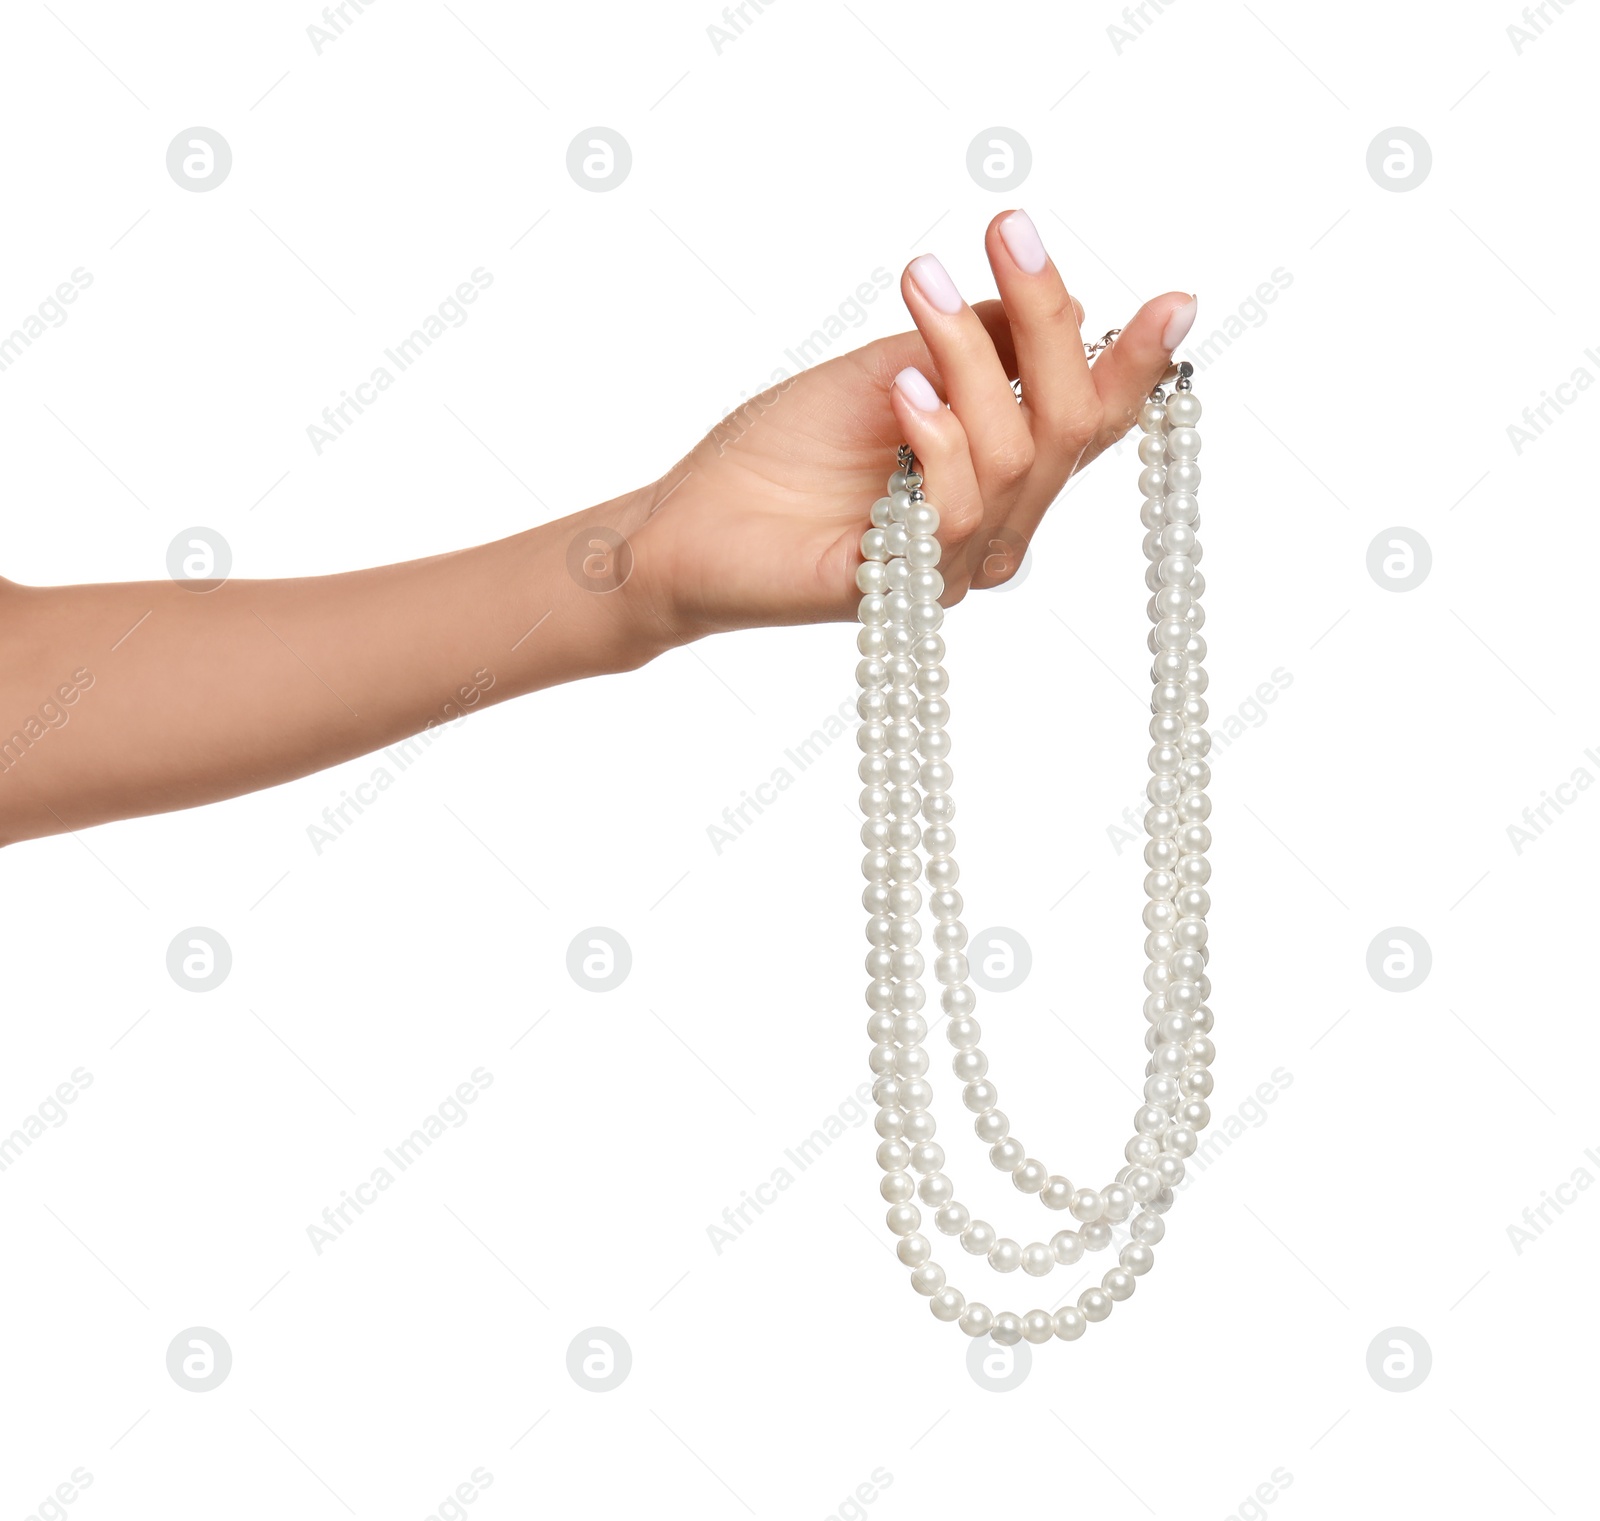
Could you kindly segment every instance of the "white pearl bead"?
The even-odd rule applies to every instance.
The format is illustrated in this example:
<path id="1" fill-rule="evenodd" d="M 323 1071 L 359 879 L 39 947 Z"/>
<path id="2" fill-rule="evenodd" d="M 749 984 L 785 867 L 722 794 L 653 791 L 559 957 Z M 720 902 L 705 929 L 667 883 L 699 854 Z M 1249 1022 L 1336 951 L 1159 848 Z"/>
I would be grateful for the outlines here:
<path id="1" fill-rule="evenodd" d="M 1063 1230 L 1052 1237 L 1050 1245 L 1056 1260 L 1063 1265 L 1071 1265 L 1081 1258 L 1085 1249 L 1081 1236 L 1075 1230 Z"/>
<path id="2" fill-rule="evenodd" d="M 959 1050 L 975 1049 L 981 1037 L 981 1028 L 977 1020 L 968 1015 L 952 1017 L 948 1022 L 945 1030 L 946 1038 L 952 1046 Z M 939 932 L 952 926 L 940 925 L 936 931 L 936 939 Z"/>
<path id="3" fill-rule="evenodd" d="M 969 1081 L 962 1090 L 962 1099 L 966 1108 L 980 1114 L 994 1107 L 998 1094 L 994 1085 L 985 1080 Z"/>
<path id="4" fill-rule="evenodd" d="M 1074 1341 L 1080 1338 L 1084 1333 L 1087 1323 L 1081 1311 L 1076 1306 L 1065 1306 L 1055 1312 L 1053 1320 L 1055 1336 L 1064 1341 Z"/>
<path id="5" fill-rule="evenodd" d="M 1016 1270 L 1021 1265 L 1021 1248 L 1017 1242 L 1009 1238 L 1000 1238 L 994 1242 L 987 1255 L 988 1262 L 997 1272 L 1008 1273 Z"/>
<path id="6" fill-rule="evenodd" d="M 1191 391 L 1179 391 L 1173 393 L 1166 401 L 1166 418 L 1172 428 L 1193 428 L 1198 422 L 1201 416 L 1201 404 L 1199 398 Z"/>
<path id="7" fill-rule="evenodd" d="M 987 1305 L 976 1302 L 969 1302 L 962 1311 L 959 1322 L 962 1330 L 971 1337 L 979 1337 L 988 1335 L 994 1324 L 994 1315 Z"/>
<path id="8" fill-rule="evenodd" d="M 1041 1192 L 1041 1197 L 1046 1206 L 1054 1211 L 1068 1208 L 1075 1190 L 1071 1179 L 1061 1175 L 1052 1175 L 1047 1180 Z"/>
<path id="9" fill-rule="evenodd" d="M 898 1236 L 906 1236 L 916 1231 L 920 1225 L 920 1213 L 915 1206 L 904 1203 L 892 1204 L 886 1215 L 886 1222 L 891 1232 Z"/>
<path id="10" fill-rule="evenodd" d="M 922 1265 L 928 1261 L 931 1255 L 931 1245 L 923 1235 L 913 1233 L 901 1238 L 896 1247 L 896 1254 L 902 1264 L 914 1268 Z"/>
<path id="11" fill-rule="evenodd" d="M 1127 1220 L 1132 1212 L 1135 1200 L 1131 1190 L 1123 1184 L 1112 1184 L 1103 1189 L 1104 1217 L 1107 1221 L 1118 1222 Z"/>
<path id="12" fill-rule="evenodd" d="M 944 1270 L 935 1263 L 929 1261 L 913 1269 L 911 1276 L 911 1282 L 915 1291 L 924 1295 L 931 1296 L 944 1286 L 945 1278 Z"/>
<path id="13" fill-rule="evenodd" d="M 885 1200 L 891 1203 L 903 1203 L 912 1199 L 915 1189 L 915 1184 L 909 1173 L 902 1171 L 892 1171 L 884 1174 L 880 1181 L 880 1193 Z"/>
<path id="14" fill-rule="evenodd" d="M 946 1322 L 955 1322 L 964 1310 L 965 1300 L 961 1292 L 951 1287 L 942 1287 L 932 1296 L 931 1311 L 936 1319 Z"/>
<path id="15" fill-rule="evenodd" d="M 868 560 L 863 562 L 857 569 L 855 579 L 858 589 L 864 593 L 883 593 L 889 585 L 886 566 L 880 562 Z"/>
<path id="16" fill-rule="evenodd" d="M 1122 1267 L 1137 1276 L 1148 1272 L 1154 1263 L 1154 1254 L 1149 1246 L 1139 1242 L 1130 1242 L 1122 1248 L 1118 1259 Z"/>
<path id="17" fill-rule="evenodd" d="M 1170 490 L 1177 493 L 1192 494 L 1197 491 L 1201 483 L 1202 473 L 1198 464 L 1191 459 L 1172 459 L 1164 471 L 1163 491 Z"/>
<path id="18" fill-rule="evenodd" d="M 990 1334 L 993 1341 L 1000 1345 L 1015 1345 L 1021 1341 L 1023 1329 L 1021 1318 L 1012 1312 L 1003 1311 L 996 1314 Z"/>
<path id="19" fill-rule="evenodd" d="M 1022 1318 L 1022 1333 L 1025 1340 L 1033 1344 L 1041 1344 L 1050 1340 L 1054 1334 L 1054 1321 L 1050 1312 L 1040 1309 L 1028 1311 Z"/>
<path id="20" fill-rule="evenodd" d="M 1030 1158 L 1025 1160 L 1012 1171 L 1013 1184 L 1021 1191 L 1036 1193 L 1042 1190 L 1048 1177 L 1047 1170 L 1042 1162 Z"/>
<path id="21" fill-rule="evenodd" d="M 878 1147 L 876 1157 L 879 1165 L 886 1171 L 902 1170 L 909 1164 L 910 1150 L 902 1141 L 885 1140 Z"/>
<path id="22" fill-rule="evenodd" d="M 984 1076 L 988 1069 L 987 1058 L 980 1049 L 972 1049 L 959 1051 L 952 1060 L 952 1070 L 957 1079 L 964 1083 L 975 1082 Z"/>
<path id="23" fill-rule="evenodd" d="M 945 1156 L 942 1146 L 932 1142 L 923 1142 L 910 1149 L 910 1167 L 920 1173 L 931 1173 L 939 1171 L 944 1166 Z"/>
<path id="24" fill-rule="evenodd" d="M 932 1090 L 930 1085 L 922 1079 L 913 1078 L 899 1081 L 898 1102 L 905 1111 L 923 1110 L 927 1109 L 932 1099 Z M 912 1136 L 912 1141 L 925 1141 L 931 1138 L 925 1136 Z"/>
<path id="25" fill-rule="evenodd" d="M 912 1012 L 900 1012 L 893 1017 L 893 1033 L 895 1039 L 905 1043 L 917 1043 L 925 1038 L 927 1031 L 926 1022 L 919 1013 Z M 908 960 L 913 965 L 919 964 L 922 959 L 913 952 L 900 952 L 894 958 L 897 964 L 897 974 L 915 976 L 915 971 L 906 972 L 904 968 Z"/>
<path id="26" fill-rule="evenodd" d="M 1113 1301 L 1103 1288 L 1096 1287 L 1085 1290 L 1080 1296 L 1078 1306 L 1079 1310 L 1087 1321 L 1096 1322 L 1103 1321 L 1110 1315 Z"/>
<path id="27" fill-rule="evenodd" d="M 979 1115 L 974 1123 L 974 1129 L 980 1140 L 991 1145 L 1006 1136 L 1009 1131 L 1009 1119 L 1000 1109 L 990 1109 Z"/>
<path id="28" fill-rule="evenodd" d="M 976 1006 L 976 997 L 969 985 L 945 987 L 941 992 L 940 999 L 941 1006 L 947 1014 L 954 1016 L 969 1014 Z M 939 895 L 936 894 L 933 906 L 935 913 L 939 912 L 938 901 Z"/>
<path id="29" fill-rule="evenodd" d="M 1021 1264 L 1023 1271 L 1031 1276 L 1042 1277 L 1049 1273 L 1055 1265 L 1056 1260 L 1051 1248 L 1043 1243 L 1034 1242 L 1022 1249 Z"/>
<path id="30" fill-rule="evenodd" d="M 986 1255 L 995 1242 L 996 1234 L 993 1227 L 985 1221 L 972 1221 L 961 1233 L 961 1243 L 964 1249 L 974 1255 Z"/>
<path id="31" fill-rule="evenodd" d="M 1134 1274 L 1125 1268 L 1119 1267 L 1107 1271 L 1102 1280 L 1102 1285 L 1106 1293 L 1115 1301 L 1125 1300 L 1131 1297 L 1136 1286 L 1136 1280 Z"/>
<path id="32" fill-rule="evenodd" d="M 938 1206 L 950 1201 L 954 1193 L 953 1185 L 947 1176 L 939 1172 L 931 1172 L 922 1178 L 916 1189 L 917 1194 L 926 1205 Z"/>
<path id="33" fill-rule="evenodd" d="M 1161 1240 L 1165 1232 L 1165 1226 L 1160 1216 L 1145 1209 L 1135 1215 L 1130 1224 L 1130 1233 L 1134 1241 L 1147 1246 L 1153 1246 Z"/>
<path id="34" fill-rule="evenodd" d="M 991 1147 L 989 1154 L 992 1165 L 998 1170 L 1011 1173 L 1025 1158 L 1025 1153 L 1021 1143 L 1013 1137 L 1008 1136 Z"/>
<path id="35" fill-rule="evenodd" d="M 1073 1195 L 1069 1206 L 1073 1216 L 1081 1222 L 1091 1222 L 1100 1218 L 1104 1207 L 1102 1198 L 1096 1190 L 1088 1188 L 1080 1188 Z"/>

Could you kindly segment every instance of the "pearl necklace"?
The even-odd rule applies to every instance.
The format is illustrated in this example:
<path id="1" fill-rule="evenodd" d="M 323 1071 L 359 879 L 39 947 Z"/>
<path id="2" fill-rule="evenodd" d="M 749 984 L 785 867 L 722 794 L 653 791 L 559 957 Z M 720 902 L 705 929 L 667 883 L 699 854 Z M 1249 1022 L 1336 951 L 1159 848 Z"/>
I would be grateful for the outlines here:
<path id="1" fill-rule="evenodd" d="M 858 677 L 864 857 L 870 1053 L 882 1195 L 900 1259 L 937 1319 L 1004 1345 L 1076 1339 L 1133 1293 L 1165 1232 L 1164 1216 L 1210 1116 L 1212 1044 L 1206 950 L 1210 844 L 1203 624 L 1197 501 L 1200 404 L 1184 363 L 1170 399 L 1158 385 L 1140 410 L 1139 481 L 1154 661 L 1145 881 L 1147 1062 L 1143 1095 L 1123 1167 L 1104 1188 L 1079 1187 L 1028 1154 L 1003 1113 L 979 1041 L 956 861 L 943 619 L 938 510 L 926 499 L 912 451 L 905 445 L 861 542 Z M 1021 1247 L 957 1201 L 931 1111 L 922 971 L 919 877 L 926 879 L 933 918 L 934 973 L 965 1106 L 994 1166 L 1052 1211 L 1068 1211 L 1077 1226 Z M 1129 1239 L 1099 1283 L 1059 1310 L 993 1311 L 945 1282 L 914 1199 L 932 1208 L 937 1229 L 1003 1275 L 1019 1268 L 1035 1279 L 1112 1245 L 1114 1226 L 1126 1221 Z M 1087 347 L 1092 357 L 1114 338 Z"/>

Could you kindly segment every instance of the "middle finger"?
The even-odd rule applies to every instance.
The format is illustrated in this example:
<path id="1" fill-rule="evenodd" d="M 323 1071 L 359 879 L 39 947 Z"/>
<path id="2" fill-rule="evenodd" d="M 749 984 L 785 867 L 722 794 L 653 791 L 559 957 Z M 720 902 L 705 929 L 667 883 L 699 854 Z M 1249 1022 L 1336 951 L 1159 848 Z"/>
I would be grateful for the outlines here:
<path id="1" fill-rule="evenodd" d="M 933 255 L 923 255 L 909 264 L 902 278 L 902 293 L 911 314 L 929 350 L 948 399 L 966 431 L 976 475 L 987 509 L 1003 511 L 1012 501 L 1034 463 L 1033 438 L 995 347 L 982 321 L 960 295 L 943 266 Z"/>

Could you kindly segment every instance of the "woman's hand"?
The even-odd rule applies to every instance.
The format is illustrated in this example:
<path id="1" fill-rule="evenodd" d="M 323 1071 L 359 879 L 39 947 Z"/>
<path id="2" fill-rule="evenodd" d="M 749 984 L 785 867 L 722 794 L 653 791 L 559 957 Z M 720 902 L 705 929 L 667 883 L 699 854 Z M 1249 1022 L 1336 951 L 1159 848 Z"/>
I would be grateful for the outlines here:
<path id="1" fill-rule="evenodd" d="M 722 629 L 851 618 L 860 540 L 903 440 L 914 447 L 940 515 L 947 603 L 1012 574 L 1028 539 L 1072 472 L 1124 433 L 1194 317 L 1193 299 L 1173 293 L 1148 302 L 1091 370 L 1083 357 L 1077 308 L 1022 212 L 991 223 L 986 244 L 1003 300 L 967 307 L 931 256 L 913 261 L 901 284 L 917 328 L 820 365 L 746 405 L 659 483 L 489 545 L 339 575 L 216 583 L 138 582 L 35 588 L 0 581 L 0 713 L 17 726 L 0 734 L 0 844 L 205 802 L 284 782 L 538 688 L 640 665 L 665 649 Z M 591 560 L 614 576 L 621 568 L 605 552 L 620 532 L 632 551 L 631 575 L 620 584 L 589 584 Z M 1007 378 L 1021 374 L 1024 402 L 1018 407 Z"/>
<path id="2" fill-rule="evenodd" d="M 643 517 L 614 525 L 626 534 L 636 562 L 631 597 L 662 626 L 653 635 L 671 645 L 736 627 L 849 619 L 859 598 L 853 577 L 870 506 L 883 492 L 900 442 L 911 444 L 941 517 L 946 605 L 1013 575 L 1027 542 L 1070 476 L 1126 432 L 1194 320 L 1195 298 L 1172 292 L 1145 303 L 1091 369 L 1083 351 L 1081 306 L 1070 296 L 1026 212 L 996 216 L 986 232 L 986 249 L 1002 299 L 968 306 L 933 255 L 917 258 L 905 270 L 900 288 L 917 328 L 829 360 L 747 403 L 722 423 L 632 508 Z M 1018 405 L 1009 380 L 1021 376 L 1022 404 Z"/>

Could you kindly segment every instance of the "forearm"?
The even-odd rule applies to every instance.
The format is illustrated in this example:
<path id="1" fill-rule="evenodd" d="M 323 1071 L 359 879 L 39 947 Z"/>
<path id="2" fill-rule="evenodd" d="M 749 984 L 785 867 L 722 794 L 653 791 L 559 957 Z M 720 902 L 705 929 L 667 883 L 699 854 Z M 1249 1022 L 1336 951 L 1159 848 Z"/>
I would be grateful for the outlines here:
<path id="1" fill-rule="evenodd" d="M 600 593 L 568 571 L 568 547 L 589 521 L 627 531 L 647 514 L 646 491 L 491 544 L 427 559 L 330 576 L 258 581 L 230 580 L 206 592 L 168 581 L 0 590 L 0 844 L 132 816 L 193 806 L 288 781 L 517 695 L 566 681 L 639 666 L 671 642 L 639 584 Z"/>

